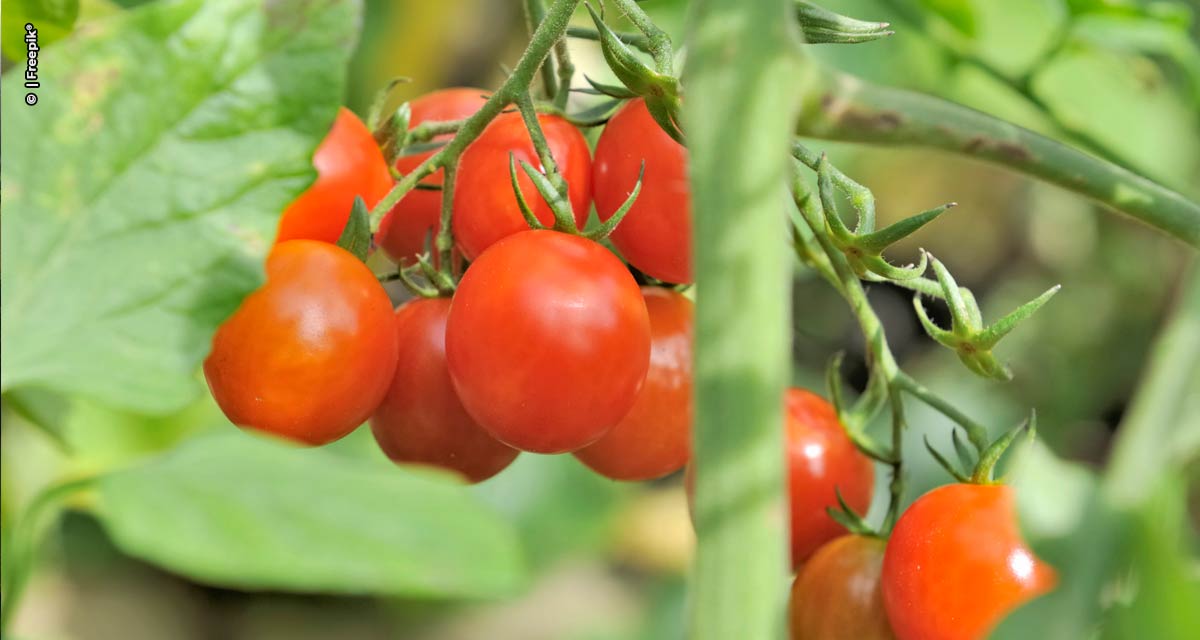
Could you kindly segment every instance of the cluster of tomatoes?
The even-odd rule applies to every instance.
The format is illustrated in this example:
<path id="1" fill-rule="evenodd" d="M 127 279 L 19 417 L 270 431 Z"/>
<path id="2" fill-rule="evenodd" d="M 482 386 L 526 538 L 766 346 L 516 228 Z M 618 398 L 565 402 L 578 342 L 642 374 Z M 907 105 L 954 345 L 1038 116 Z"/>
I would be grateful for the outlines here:
<path id="1" fill-rule="evenodd" d="M 625 263 L 604 245 L 576 233 L 530 229 L 520 210 L 509 173 L 510 158 L 539 166 L 537 154 L 519 113 L 501 113 L 463 153 L 456 167 L 452 223 L 456 253 L 470 262 L 451 297 L 417 298 L 395 309 L 375 275 L 358 258 L 336 246 L 356 195 L 373 207 L 394 182 L 370 130 L 344 109 L 314 157 L 319 179 L 285 211 L 266 265 L 267 279 L 218 330 L 204 368 L 212 394 L 232 423 L 314 446 L 333 442 L 368 420 L 380 449 L 395 462 L 439 466 L 477 483 L 502 471 L 522 451 L 546 454 L 571 453 L 598 473 L 617 480 L 647 480 L 677 472 L 689 462 L 692 401 L 692 302 L 672 286 L 639 286 Z M 843 503 L 860 514 L 870 506 L 874 483 L 873 463 L 849 440 L 832 405 L 809 391 L 789 389 L 785 401 L 792 562 L 797 569 L 790 610 L 792 638 L 980 638 L 1012 607 L 1049 588 L 1053 573 L 1026 550 L 1015 527 L 1011 492 L 1003 486 L 950 485 L 919 498 L 900 519 L 888 540 L 847 533 L 826 511 Z M 634 99 L 609 119 L 592 155 L 581 132 L 559 115 L 539 115 L 539 122 L 568 192 L 577 227 L 585 225 L 593 201 L 601 221 L 613 216 L 629 196 L 643 170 L 641 193 L 609 239 L 629 264 L 657 281 L 691 282 L 690 212 L 685 149 L 660 129 L 641 101 Z M 398 264 L 411 264 L 439 227 L 444 176 L 440 170 L 403 198 L 384 218 L 374 243 Z M 447 89 L 411 101 L 411 126 L 469 118 L 486 100 L 478 89 Z M 551 227 L 555 218 L 526 175 L 518 175 L 518 187 L 538 220 Z M 409 173 L 435 151 L 400 156 L 395 169 Z"/>
<path id="2" fill-rule="evenodd" d="M 318 180 L 284 211 L 267 265 L 267 279 L 218 330 L 204 370 L 214 397 L 233 423 L 316 446 L 334 441 L 368 420 L 380 448 L 396 462 L 438 465 L 480 482 L 504 469 L 521 450 L 545 454 L 570 452 L 601 474 L 621 480 L 647 480 L 680 470 L 689 458 L 692 302 L 672 286 L 640 287 L 628 267 L 607 247 L 578 233 L 530 229 L 513 191 L 509 162 L 541 163 L 519 112 L 498 115 L 458 159 L 452 196 L 455 252 L 469 263 L 451 297 L 414 299 L 394 311 L 381 284 L 363 263 L 336 245 L 357 195 L 372 207 L 390 190 L 394 180 L 369 129 L 344 108 L 315 154 Z M 582 133 L 561 116 L 538 115 L 539 123 L 563 181 L 578 229 L 586 223 L 593 201 L 601 221 L 612 217 L 643 177 L 638 199 L 609 239 L 631 264 L 652 278 L 673 283 L 690 282 L 690 222 L 684 149 L 657 127 L 642 102 L 633 100 L 610 120 L 592 154 Z M 439 225 L 444 177 L 440 169 L 398 202 L 382 221 L 374 243 L 395 262 L 408 265 L 422 252 Z M 487 101 L 483 90 L 465 88 L 438 91 L 410 102 L 410 126 L 467 119 Z M 537 220 L 553 227 L 554 213 L 525 174 L 517 185 Z M 398 157 L 395 170 L 409 173 L 436 151 L 428 150 Z"/>

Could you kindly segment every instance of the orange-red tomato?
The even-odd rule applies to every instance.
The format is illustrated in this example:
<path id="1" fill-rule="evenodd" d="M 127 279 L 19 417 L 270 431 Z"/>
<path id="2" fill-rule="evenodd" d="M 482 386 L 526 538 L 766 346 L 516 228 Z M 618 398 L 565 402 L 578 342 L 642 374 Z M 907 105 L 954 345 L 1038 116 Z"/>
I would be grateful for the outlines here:
<path id="1" fill-rule="evenodd" d="M 792 587 L 789 603 L 790 640 L 894 640 L 883 606 L 880 579 L 885 543 L 882 539 L 855 535 L 844 535 L 820 547 L 800 569 Z"/>
<path id="2" fill-rule="evenodd" d="M 310 239 L 335 244 L 346 226 L 355 196 L 362 196 L 368 208 L 372 207 L 388 193 L 393 182 L 382 153 L 365 125 L 349 110 L 341 108 L 332 128 L 315 152 L 313 162 L 318 174 L 316 181 L 287 207 L 279 221 L 276 243 L 296 239 Z"/>
<path id="3" fill-rule="evenodd" d="M 477 258 L 492 244 L 510 235 L 529 229 L 521 213 L 512 185 L 509 170 L 510 152 L 517 162 L 518 184 L 524 199 L 540 222 L 549 227 L 554 225 L 553 213 L 520 166 L 521 159 L 538 169 L 542 167 L 520 114 L 513 112 L 499 115 L 462 154 L 457 170 L 453 206 L 453 229 L 456 241 L 464 257 L 470 261 Z M 578 229 L 586 223 L 591 198 L 591 160 L 586 140 L 574 126 L 559 116 L 539 115 L 538 119 L 558 169 L 568 186 L 568 195 Z"/>
<path id="4" fill-rule="evenodd" d="M 916 500 L 900 517 L 890 537 L 884 557 L 882 577 L 883 602 L 896 637 L 902 640 L 981 640 L 1014 608 L 1054 588 L 1057 578 L 1053 569 L 1035 557 L 1023 542 L 1017 526 L 1014 495 L 1010 487 L 999 485 L 952 484 L 936 488 Z"/>
<path id="5" fill-rule="evenodd" d="M 493 476 L 508 466 L 519 453 L 493 438 L 468 415 L 453 387 L 446 362 L 445 345 L 445 330 L 451 302 L 448 298 L 414 299 L 395 311 L 395 330 L 400 344 L 396 370 L 387 394 L 371 418 L 371 428 L 378 445 L 389 458 L 396 462 L 432 465 L 458 472 L 471 482 L 480 482 Z"/>
<path id="6" fill-rule="evenodd" d="M 861 514 L 869 507 L 873 493 L 874 473 L 872 461 L 855 448 L 838 419 L 833 406 L 819 396 L 805 390 L 793 388 L 786 392 L 786 450 L 789 474 L 792 561 L 796 565 L 803 561 L 821 545 L 846 531 L 825 512 L 827 507 L 838 508 L 836 488 L 847 504 Z"/>
<path id="7" fill-rule="evenodd" d="M 440 191 L 426 190 L 412 190 L 383 217 L 375 242 L 396 262 L 408 263 L 425 250 L 426 242 L 438 230 L 442 195 Z M 486 101 L 486 90 L 473 88 L 450 88 L 432 92 L 410 101 L 410 129 L 427 121 L 448 121 L 464 119 L 474 114 Z M 395 167 L 402 174 L 408 174 L 437 151 L 428 151 L 402 156 L 396 160 Z M 441 187 L 444 179 L 444 171 L 440 169 L 422 180 L 421 184 Z M 453 134 L 445 134 L 434 139 L 441 140 L 452 138 Z"/>
<path id="8" fill-rule="evenodd" d="M 341 438 L 365 421 L 383 398 L 396 365 L 398 347 L 389 297 L 369 269 L 351 254 L 335 245 L 309 240 L 296 240 L 277 244 L 266 259 L 267 284 L 244 299 L 238 310 L 218 328 L 203 369 L 213 396 L 233 424 L 318 446 Z"/>
<path id="9" fill-rule="evenodd" d="M 520 450 L 542 453 L 561 453 L 577 450 L 597 440 L 629 413 L 647 372 L 650 353 L 650 330 L 646 306 L 638 286 L 624 265 L 602 245 L 582 237 L 548 230 L 530 230 L 507 237 L 487 250 L 467 269 L 454 296 L 447 326 L 446 346 L 450 375 L 466 410 L 495 437 Z"/>
<path id="10" fill-rule="evenodd" d="M 643 161 L 645 168 L 642 186 L 637 199 L 610 237 L 613 243 L 633 266 L 650 276 L 668 282 L 684 283 L 692 281 L 692 231 L 690 193 L 688 182 L 686 149 L 662 130 L 650 114 L 641 98 L 630 101 L 609 120 L 596 145 L 593 169 L 593 190 L 597 212 L 602 220 L 608 220 L 625 201 L 635 186 Z"/>
<path id="11" fill-rule="evenodd" d="M 690 432 L 692 412 L 692 302 L 676 291 L 659 287 L 642 287 L 650 322 L 651 348 L 649 371 L 632 409 L 623 419 L 597 442 L 574 453 L 578 458 L 597 473 L 616 480 L 648 480 L 676 472 L 685 465 L 690 455 Z"/>

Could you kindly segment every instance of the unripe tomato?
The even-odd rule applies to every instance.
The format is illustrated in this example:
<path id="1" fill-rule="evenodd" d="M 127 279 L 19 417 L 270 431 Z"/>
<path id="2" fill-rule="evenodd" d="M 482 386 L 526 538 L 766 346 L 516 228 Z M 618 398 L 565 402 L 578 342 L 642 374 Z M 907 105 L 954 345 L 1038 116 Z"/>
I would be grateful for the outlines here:
<path id="1" fill-rule="evenodd" d="M 1011 487 L 1000 485 L 951 484 L 937 488 L 917 499 L 900 517 L 890 537 L 885 553 L 882 575 L 883 600 L 892 626 L 899 640 L 982 640 L 1009 612 L 1025 602 L 1052 589 L 1057 579 L 1053 569 L 1036 558 L 1023 542 L 1017 526 L 1014 497 Z"/>
<path id="2" fill-rule="evenodd" d="M 341 108 L 332 128 L 315 152 L 313 163 L 318 173 L 316 181 L 287 207 L 280 220 L 276 239 L 277 243 L 295 239 L 309 239 L 336 244 L 346 224 L 355 198 L 361 195 L 369 209 L 387 194 L 393 183 L 391 176 L 381 152 L 367 127 L 349 109 Z"/>
<path id="3" fill-rule="evenodd" d="M 692 327 L 693 305 L 689 299 L 674 290 L 658 287 L 642 287 L 649 316 L 651 342 L 650 365 L 645 381 L 630 412 L 597 442 L 574 453 L 578 458 L 597 473 L 616 480 L 648 480 L 673 473 L 686 465 L 690 452 L 690 432 L 692 412 Z"/>
<path id="4" fill-rule="evenodd" d="M 828 516 L 827 507 L 838 508 L 836 490 L 840 492 L 847 504 L 861 514 L 870 506 L 874 484 L 874 471 L 872 461 L 859 451 L 846 434 L 832 405 L 819 396 L 805 390 L 793 388 L 786 392 L 786 449 L 789 477 L 792 561 L 795 566 L 803 561 L 821 545 L 844 532 L 844 528 Z"/>
<path id="5" fill-rule="evenodd" d="M 635 186 L 643 160 L 645 165 L 642 187 L 635 202 L 610 237 L 625 258 L 635 267 L 648 275 L 667 282 L 683 283 L 692 282 L 691 238 L 692 234 L 690 194 L 687 171 L 686 149 L 663 131 L 650 114 L 641 98 L 630 101 L 609 120 L 597 142 L 593 167 L 593 189 L 596 208 L 601 220 L 608 220 L 626 200 Z"/>
<path id="6" fill-rule="evenodd" d="M 525 200 L 539 221 L 549 227 L 555 223 L 552 211 L 519 164 L 524 160 L 540 170 L 542 166 L 519 112 L 500 114 L 463 153 L 458 164 L 453 204 L 453 232 L 465 259 L 474 260 L 487 248 L 501 239 L 529 228 L 522 215 L 512 186 L 509 170 L 510 151 L 517 162 L 518 183 Z M 559 116 L 539 115 L 538 119 L 560 173 L 568 185 L 568 198 L 572 207 L 578 229 L 586 223 L 591 197 L 591 160 L 586 140 L 576 128 Z"/>
<path id="7" fill-rule="evenodd" d="M 844 535 L 822 546 L 801 567 L 792 587 L 789 603 L 790 640 L 894 640 L 883 605 L 880 584 L 880 576 L 886 542 L 881 539 L 856 535 Z"/>
<path id="8" fill-rule="evenodd" d="M 491 435 L 520 450 L 542 453 L 559 453 L 577 450 L 599 439 L 630 411 L 648 370 L 650 351 L 650 331 L 646 306 L 637 284 L 623 264 L 604 247 L 583 237 L 545 230 L 518 232 L 489 248 L 467 269 L 454 296 L 447 327 L 446 347 L 451 378 L 466 409 Z"/>
<path id="9" fill-rule="evenodd" d="M 374 240 L 393 261 L 407 264 L 424 251 L 427 238 L 436 233 L 439 226 L 442 194 L 438 191 L 415 189 L 404 196 L 384 217 Z M 473 88 L 450 88 L 432 92 L 410 101 L 410 129 L 427 121 L 448 121 L 464 119 L 474 114 L 486 101 L 486 90 Z M 437 151 L 428 151 L 399 157 L 394 164 L 402 175 L 411 172 Z M 445 172 L 440 169 L 420 181 L 423 185 L 442 186 Z M 449 140 L 454 134 L 436 136 L 434 140 Z"/>
<path id="10" fill-rule="evenodd" d="M 396 310 L 394 325 L 399 344 L 397 367 L 386 396 L 371 418 L 371 429 L 378 444 L 385 454 L 395 462 L 432 465 L 458 472 L 471 482 L 481 482 L 507 467 L 519 453 L 493 438 L 468 415 L 453 387 L 446 364 L 445 333 L 451 302 L 448 298 L 414 299 Z"/>
<path id="11" fill-rule="evenodd" d="M 276 244 L 266 262 L 267 284 L 245 298 L 238 310 L 218 328 L 203 369 L 214 399 L 233 424 L 318 446 L 343 437 L 365 421 L 383 398 L 396 365 L 398 347 L 389 297 L 369 269 L 351 254 L 335 245 L 305 239 Z"/>

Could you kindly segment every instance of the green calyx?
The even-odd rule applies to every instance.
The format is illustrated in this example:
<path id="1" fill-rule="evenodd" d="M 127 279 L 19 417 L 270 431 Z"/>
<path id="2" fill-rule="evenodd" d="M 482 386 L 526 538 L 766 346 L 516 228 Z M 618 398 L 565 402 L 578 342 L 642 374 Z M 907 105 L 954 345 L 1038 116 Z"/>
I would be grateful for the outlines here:
<path id="1" fill-rule="evenodd" d="M 804 0 L 795 0 L 794 4 L 797 18 L 806 43 L 813 44 L 854 44 L 867 42 L 893 35 L 894 31 L 888 29 L 889 24 L 885 22 L 868 22 L 846 17 Z"/>
<path id="2" fill-rule="evenodd" d="M 993 441 L 976 458 L 960 437 L 958 427 L 952 433 L 952 437 L 958 464 L 952 462 L 931 445 L 926 437 L 925 442 L 926 449 L 945 470 L 959 482 L 985 485 L 1002 483 L 1003 479 L 995 479 L 995 468 L 1001 458 L 1018 438 L 1024 434 L 1027 442 L 1036 437 L 1036 411 L 1032 411 L 1028 418 Z"/>
<path id="3" fill-rule="evenodd" d="M 953 350 L 968 369 L 980 376 L 1005 381 L 1012 379 L 1011 371 L 994 356 L 993 349 L 1002 338 L 1007 335 L 1022 321 L 1028 318 L 1058 292 L 1061 286 L 1055 286 L 986 327 L 982 325 L 981 313 L 973 296 L 966 290 L 960 288 L 943 264 L 931 255 L 929 261 L 935 273 L 942 295 L 950 309 L 952 324 L 949 331 L 937 326 L 929 317 L 919 295 L 914 296 L 914 308 L 924 329 L 935 341 Z"/>
<path id="4" fill-rule="evenodd" d="M 834 172 L 826 157 L 822 155 L 817 163 L 818 191 L 825 217 L 828 234 L 837 248 L 844 253 L 850 266 L 860 278 L 867 279 L 876 276 L 891 280 L 906 280 L 920 277 L 927 269 L 927 256 L 923 252 L 920 262 L 916 265 L 897 268 L 881 256 L 884 250 L 896 242 L 910 235 L 942 214 L 957 203 L 949 203 L 902 220 L 881 230 L 873 231 L 873 210 L 868 213 L 865 206 L 866 200 L 849 191 L 854 206 L 859 215 L 857 227 L 852 231 L 844 223 L 839 212 L 835 197 Z"/>
<path id="5" fill-rule="evenodd" d="M 657 69 L 653 69 L 640 60 L 637 56 L 605 22 L 600 14 L 588 3 L 587 8 L 596 26 L 600 47 L 609 67 L 624 86 L 618 87 L 603 84 L 587 79 L 594 89 L 604 94 L 619 98 L 640 97 L 645 101 L 648 111 L 663 130 L 674 139 L 682 144 L 684 139 L 680 124 L 681 91 L 679 80 L 670 73 L 670 46 L 663 33 L 647 34 L 650 39 L 659 41 L 655 58 Z"/>

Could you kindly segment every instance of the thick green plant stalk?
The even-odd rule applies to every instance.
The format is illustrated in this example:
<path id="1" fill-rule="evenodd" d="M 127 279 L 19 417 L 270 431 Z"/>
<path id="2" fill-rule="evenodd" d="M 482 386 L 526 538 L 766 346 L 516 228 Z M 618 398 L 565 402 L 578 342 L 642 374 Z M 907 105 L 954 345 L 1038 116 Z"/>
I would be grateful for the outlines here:
<path id="1" fill-rule="evenodd" d="M 781 637 L 786 586 L 786 566 L 782 434 L 782 395 L 790 367 L 789 328 L 790 273 L 785 206 L 789 148 L 803 70 L 790 3 L 785 0 L 706 0 L 693 3 L 687 36 L 688 66 L 684 74 L 683 118 L 689 150 L 695 225 L 695 264 L 697 280 L 694 455 L 694 516 L 698 538 L 690 606 L 690 639 L 753 640 Z"/>
<path id="2" fill-rule="evenodd" d="M 1113 164 L 987 114 L 936 97 L 904 90 L 877 86 L 848 75 L 827 71 L 821 74 L 821 87 L 805 95 L 805 104 L 796 131 L 803 136 L 878 144 L 899 144 L 932 147 L 1004 165 L 1088 197 L 1168 233 L 1194 247 L 1200 248 L 1200 205 L 1167 188 Z"/>

